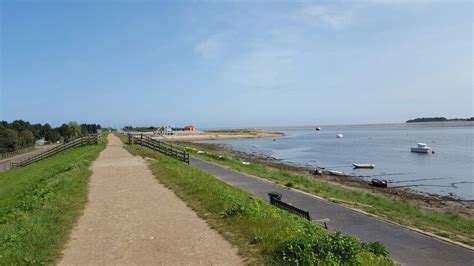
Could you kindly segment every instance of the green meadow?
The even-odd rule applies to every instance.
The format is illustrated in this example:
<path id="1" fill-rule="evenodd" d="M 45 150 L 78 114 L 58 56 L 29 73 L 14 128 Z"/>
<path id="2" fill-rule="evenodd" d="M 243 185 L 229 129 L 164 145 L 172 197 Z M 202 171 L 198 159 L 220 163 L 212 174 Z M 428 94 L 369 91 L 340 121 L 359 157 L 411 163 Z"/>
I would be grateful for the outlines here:
<path id="1" fill-rule="evenodd" d="M 20 168 L 16 168 L 0 173 L 0 265 L 51 264 L 58 259 L 63 246 L 67 241 L 69 232 L 80 215 L 87 201 L 87 190 L 91 172 L 89 168 L 100 152 L 105 148 L 107 138 L 102 138 L 100 145 L 89 145 L 71 149 L 30 165 Z"/>

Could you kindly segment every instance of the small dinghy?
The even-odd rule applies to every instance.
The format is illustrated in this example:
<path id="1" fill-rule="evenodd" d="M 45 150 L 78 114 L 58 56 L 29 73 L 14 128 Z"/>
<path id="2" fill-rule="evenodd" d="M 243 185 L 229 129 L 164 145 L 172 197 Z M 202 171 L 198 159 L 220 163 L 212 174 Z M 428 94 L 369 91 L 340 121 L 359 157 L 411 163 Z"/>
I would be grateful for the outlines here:
<path id="1" fill-rule="evenodd" d="M 375 167 L 375 165 L 373 164 L 367 164 L 353 163 L 353 167 L 354 169 L 358 168 L 369 169 L 374 169 Z"/>
<path id="2" fill-rule="evenodd" d="M 336 134 L 336 137 L 339 138 L 343 138 L 344 136 L 345 135 L 338 133 L 340 134 Z"/>
<path id="3" fill-rule="evenodd" d="M 430 153 L 428 152 L 432 149 L 426 145 L 428 144 L 422 143 L 418 143 L 416 147 L 412 147 L 411 150 L 411 152 L 418 153 Z"/>
<path id="4" fill-rule="evenodd" d="M 327 170 L 327 174 L 328 173 L 332 175 L 339 176 L 345 176 L 346 174 L 344 172 L 332 170 Z"/>

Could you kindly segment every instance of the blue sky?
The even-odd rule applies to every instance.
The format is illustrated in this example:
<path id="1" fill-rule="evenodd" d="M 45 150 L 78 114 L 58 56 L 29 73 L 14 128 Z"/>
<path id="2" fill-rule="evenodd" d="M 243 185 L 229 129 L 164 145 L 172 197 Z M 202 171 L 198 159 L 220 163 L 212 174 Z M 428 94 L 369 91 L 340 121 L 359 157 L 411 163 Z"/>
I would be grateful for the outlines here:
<path id="1" fill-rule="evenodd" d="M 125 125 L 194 124 L 199 127 L 221 127 L 402 122 L 410 118 L 426 116 L 473 117 L 472 17 L 473 5 L 470 1 L 300 1 L 51 1 L 15 1 L 3 0 L 1 6 L 1 47 L 0 120 L 24 119 L 29 121 L 56 124 L 72 120 L 120 127 Z"/>

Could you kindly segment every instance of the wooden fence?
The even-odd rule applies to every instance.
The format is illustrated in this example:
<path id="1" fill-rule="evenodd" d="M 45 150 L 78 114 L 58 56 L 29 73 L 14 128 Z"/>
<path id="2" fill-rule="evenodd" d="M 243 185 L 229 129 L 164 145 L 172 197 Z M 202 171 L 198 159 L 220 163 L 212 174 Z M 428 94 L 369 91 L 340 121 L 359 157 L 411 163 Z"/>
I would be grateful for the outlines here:
<path id="1" fill-rule="evenodd" d="M 138 135 L 128 134 L 129 144 L 133 144 L 135 143 L 140 145 L 160 152 L 169 156 L 177 157 L 177 159 L 189 164 L 189 153 L 184 150 L 179 149 L 171 144 L 162 141 L 156 140 L 148 136 L 142 134 Z"/>
<path id="2" fill-rule="evenodd" d="M 8 152 L 0 154 L 0 160 L 11 157 L 17 155 L 33 150 L 35 147 L 33 144 L 32 146 L 17 150 L 10 152 Z"/>
<path id="3" fill-rule="evenodd" d="M 43 159 L 56 154 L 63 151 L 71 148 L 89 144 L 98 144 L 100 140 L 100 135 L 99 134 L 95 135 L 91 135 L 75 139 L 71 141 L 57 146 L 53 148 L 24 159 L 19 161 L 11 162 L 11 168 L 20 167 L 28 165 L 32 163 Z"/>

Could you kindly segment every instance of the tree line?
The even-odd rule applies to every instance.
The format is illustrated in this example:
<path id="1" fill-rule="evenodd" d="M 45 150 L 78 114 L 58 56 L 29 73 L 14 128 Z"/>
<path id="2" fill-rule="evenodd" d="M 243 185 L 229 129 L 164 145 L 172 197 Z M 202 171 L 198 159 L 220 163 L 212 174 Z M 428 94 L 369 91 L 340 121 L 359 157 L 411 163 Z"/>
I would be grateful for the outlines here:
<path id="1" fill-rule="evenodd" d="M 437 122 L 454 121 L 474 121 L 474 117 L 466 118 L 456 118 L 448 119 L 444 117 L 425 117 L 421 118 L 417 118 L 405 121 L 407 122 L 405 123 L 423 122 Z"/>
<path id="2" fill-rule="evenodd" d="M 36 140 L 43 139 L 51 143 L 54 143 L 61 140 L 68 141 L 75 138 L 90 134 L 94 134 L 98 132 L 98 130 L 103 128 L 98 124 L 79 124 L 76 122 L 70 122 L 66 124 L 65 123 L 58 127 L 54 128 L 49 124 L 31 124 L 28 122 L 21 120 L 16 120 L 10 123 L 6 121 L 0 121 L 0 153 L 11 152 L 34 145 Z"/>

